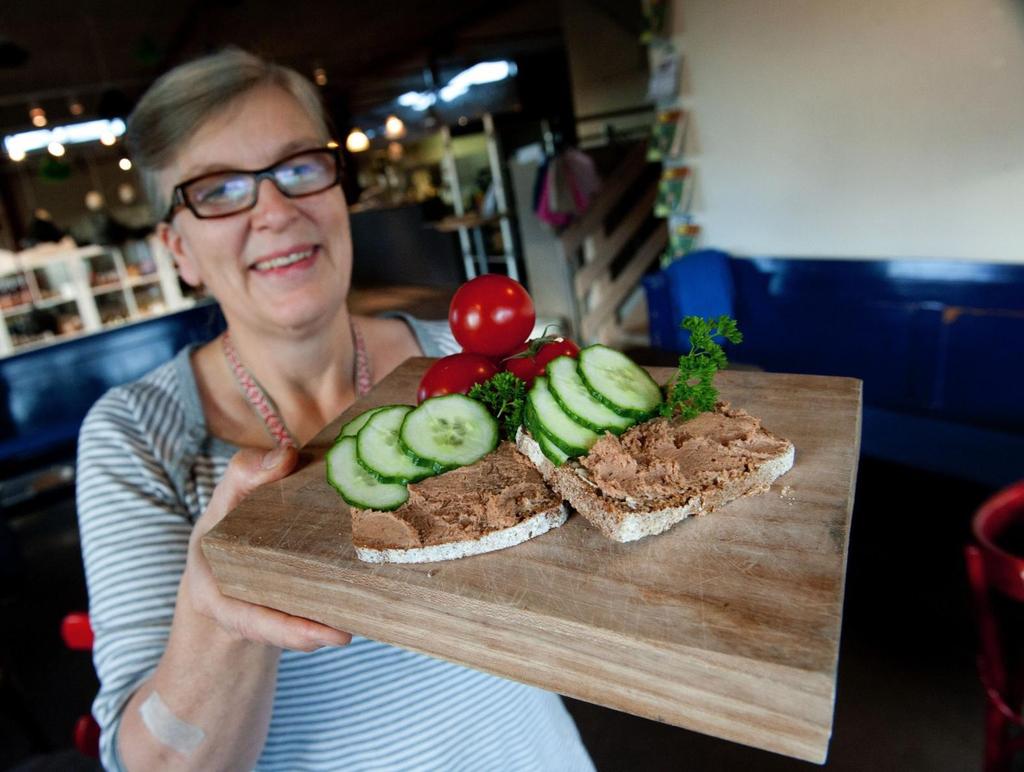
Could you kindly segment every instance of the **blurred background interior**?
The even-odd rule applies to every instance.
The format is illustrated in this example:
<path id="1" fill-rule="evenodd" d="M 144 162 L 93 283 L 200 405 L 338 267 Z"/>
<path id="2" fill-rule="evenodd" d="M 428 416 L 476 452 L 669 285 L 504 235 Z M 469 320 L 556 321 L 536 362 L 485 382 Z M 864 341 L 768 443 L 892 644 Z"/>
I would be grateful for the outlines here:
<path id="1" fill-rule="evenodd" d="M 740 366 L 776 371 L 853 376 L 864 380 L 863 436 L 850 547 L 834 732 L 826 769 L 957 770 L 982 768 L 985 697 L 975 669 L 976 636 L 963 560 L 972 515 L 987 497 L 1024 475 L 1024 248 L 1020 233 L 1024 180 L 1024 4 L 1019 0 L 872 0 L 740 2 L 709 0 L 540 0 L 358 3 L 227 0 L 183 4 L 53 0 L 0 6 L 0 562 L 0 768 L 91 768 L 72 746 L 73 727 L 97 688 L 88 653 L 67 650 L 58 633 L 65 613 L 87 607 L 73 502 L 75 435 L 88 407 L 106 388 L 141 376 L 188 342 L 212 337 L 222 324 L 213 301 L 181 283 L 159 243 L 121 136 L 133 103 L 159 74 L 185 59 L 228 45 L 238 45 L 302 71 L 319 85 L 345 157 L 356 261 L 352 307 L 366 313 L 397 308 L 440 319 L 456 286 L 481 272 L 507 273 L 528 286 L 541 317 L 581 342 L 609 342 L 649 364 L 671 364 L 687 344 L 675 326 L 684 314 L 733 314 L 747 338 L 731 355 Z M 812 765 L 578 702 L 568 701 L 599 769 L 805 769 Z"/>

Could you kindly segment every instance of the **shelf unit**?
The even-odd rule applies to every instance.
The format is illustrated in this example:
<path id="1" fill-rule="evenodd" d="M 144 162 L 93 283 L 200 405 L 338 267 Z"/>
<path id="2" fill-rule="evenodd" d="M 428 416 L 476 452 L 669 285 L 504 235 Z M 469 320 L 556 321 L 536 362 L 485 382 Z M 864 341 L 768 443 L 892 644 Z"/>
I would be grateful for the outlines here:
<path id="1" fill-rule="evenodd" d="M 495 214 L 486 217 L 474 212 L 466 212 L 451 131 L 447 125 L 441 128 L 444 151 L 441 164 L 443 179 L 451 194 L 455 215 L 437 224 L 438 229 L 444 231 L 457 230 L 467 279 L 489 272 L 491 265 L 503 265 L 508 276 L 515 280 L 520 280 L 512 222 L 507 193 L 508 182 L 501 156 L 501 151 L 492 115 L 486 112 L 482 117 L 483 131 L 486 143 L 487 163 L 492 178 Z M 495 227 L 499 229 L 502 251 L 499 255 L 488 251 L 484 230 Z"/>
<path id="2" fill-rule="evenodd" d="M 122 324 L 138 321 L 192 305 L 195 299 L 182 295 L 172 258 L 158 241 L 152 239 L 130 242 L 120 247 L 92 246 L 59 251 L 21 253 L 0 274 L 0 358 Z"/>

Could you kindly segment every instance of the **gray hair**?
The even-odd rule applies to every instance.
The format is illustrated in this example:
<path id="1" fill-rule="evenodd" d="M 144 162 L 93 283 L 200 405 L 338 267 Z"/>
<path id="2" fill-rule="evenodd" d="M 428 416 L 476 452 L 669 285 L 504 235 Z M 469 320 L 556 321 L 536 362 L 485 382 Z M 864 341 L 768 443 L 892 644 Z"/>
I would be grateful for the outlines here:
<path id="1" fill-rule="evenodd" d="M 170 205 L 169 192 L 161 189 L 160 172 L 169 167 L 186 144 L 202 125 L 225 110 L 232 102 L 255 89 L 266 86 L 275 86 L 289 93 L 309 115 L 325 143 L 331 137 L 329 122 L 316 87 L 307 79 L 292 69 L 266 61 L 241 49 L 225 49 L 178 66 L 161 76 L 144 94 L 129 117 L 126 142 L 154 216 L 162 219 Z"/>

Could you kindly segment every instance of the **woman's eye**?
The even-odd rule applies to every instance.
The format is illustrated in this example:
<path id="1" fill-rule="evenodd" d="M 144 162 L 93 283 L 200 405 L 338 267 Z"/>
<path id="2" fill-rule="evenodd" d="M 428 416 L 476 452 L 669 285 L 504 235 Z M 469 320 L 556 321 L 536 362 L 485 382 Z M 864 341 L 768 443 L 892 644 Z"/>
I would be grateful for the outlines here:
<path id="1" fill-rule="evenodd" d="M 296 179 L 304 179 L 310 177 L 317 176 L 323 171 L 319 165 L 311 163 L 306 163 L 289 166 L 281 170 L 282 177 Z"/>
<path id="2" fill-rule="evenodd" d="M 228 178 L 200 188 L 197 192 L 197 201 L 201 203 L 236 200 L 247 195 L 247 181 L 241 178 Z"/>

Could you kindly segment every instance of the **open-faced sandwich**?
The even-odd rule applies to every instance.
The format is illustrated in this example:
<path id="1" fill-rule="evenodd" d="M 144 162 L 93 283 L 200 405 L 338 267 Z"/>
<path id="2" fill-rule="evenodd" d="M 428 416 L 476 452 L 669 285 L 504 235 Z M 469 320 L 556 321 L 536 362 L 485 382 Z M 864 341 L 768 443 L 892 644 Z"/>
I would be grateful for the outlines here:
<path id="1" fill-rule="evenodd" d="M 717 337 L 736 343 L 742 339 L 732 319 L 687 317 L 682 324 L 690 333 L 691 351 L 680 358 L 678 371 L 663 388 L 623 353 L 599 344 L 580 350 L 568 340 L 544 338 L 520 344 L 521 352 L 502 359 L 502 373 L 477 351 L 439 360 L 424 377 L 419 394 L 420 406 L 393 405 L 368 411 L 346 425 L 328 456 L 328 478 L 352 508 L 352 535 L 358 558 L 370 562 L 424 562 L 462 557 L 513 546 L 565 523 L 565 501 L 610 539 L 626 542 L 661 533 L 688 516 L 706 513 L 741 496 L 764 491 L 794 464 L 794 445 L 764 429 L 759 419 L 718 399 L 712 378 L 727 362 Z M 455 366 L 461 366 L 465 394 L 432 395 L 425 387 Z"/>
<path id="2" fill-rule="evenodd" d="M 328 479 L 351 506 L 353 542 L 359 559 L 369 562 L 428 562 L 463 557 L 513 546 L 563 524 L 567 514 L 561 499 L 545 484 L 540 474 L 507 442 L 499 442 L 499 424 L 480 402 L 460 394 L 429 398 L 418 407 L 391 405 L 365 412 L 345 426 L 327 458 Z"/>
<path id="3" fill-rule="evenodd" d="M 624 425 L 620 419 L 629 412 L 643 417 L 665 408 L 658 385 L 644 371 L 619 352 L 600 346 L 584 348 L 578 361 L 563 357 L 548 365 L 549 379 L 538 379 L 528 396 L 525 429 L 520 431 L 516 445 L 532 461 L 547 482 L 583 516 L 608 537 L 621 543 L 660 533 L 686 517 L 707 512 L 742 495 L 766 490 L 776 478 L 791 468 L 795 457 L 793 444 L 766 431 L 756 417 L 718 401 L 712 410 L 685 419 L 669 410 L 652 418 Z"/>

